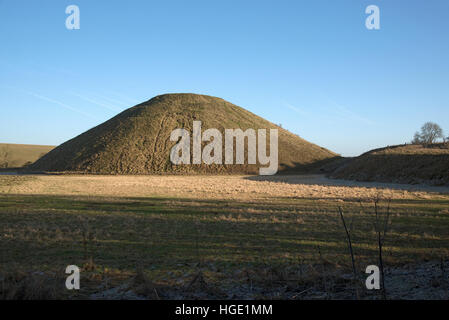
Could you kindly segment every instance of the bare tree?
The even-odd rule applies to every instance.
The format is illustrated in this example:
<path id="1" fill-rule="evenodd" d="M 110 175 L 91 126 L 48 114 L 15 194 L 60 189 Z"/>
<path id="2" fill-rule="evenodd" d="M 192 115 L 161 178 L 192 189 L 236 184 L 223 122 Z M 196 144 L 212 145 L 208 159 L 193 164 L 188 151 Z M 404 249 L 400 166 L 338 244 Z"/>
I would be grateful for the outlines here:
<path id="1" fill-rule="evenodd" d="M 419 132 L 415 132 L 413 139 L 411 142 L 413 144 L 421 144 L 422 142 L 421 134 Z"/>
<path id="2" fill-rule="evenodd" d="M 431 122 L 427 122 L 421 127 L 421 131 L 415 133 L 412 143 L 417 144 L 431 144 L 435 143 L 439 139 L 444 139 L 443 131 L 439 125 L 435 123 Z"/>

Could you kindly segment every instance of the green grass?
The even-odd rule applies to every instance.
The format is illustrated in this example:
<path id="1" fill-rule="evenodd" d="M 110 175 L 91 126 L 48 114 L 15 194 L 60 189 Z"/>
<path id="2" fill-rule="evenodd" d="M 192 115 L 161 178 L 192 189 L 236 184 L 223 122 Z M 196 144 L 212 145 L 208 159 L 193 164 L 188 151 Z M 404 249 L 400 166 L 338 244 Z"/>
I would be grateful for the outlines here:
<path id="1" fill-rule="evenodd" d="M 200 262 L 209 281 L 218 283 L 245 268 L 255 269 L 273 266 L 281 269 L 300 264 L 315 264 L 326 261 L 349 269 L 350 264 L 345 235 L 336 208 L 342 206 L 347 220 L 352 226 L 353 243 L 358 267 L 377 263 L 377 251 L 372 208 L 368 202 L 363 204 L 366 209 L 362 211 L 359 202 L 317 201 L 313 199 L 272 199 L 256 204 L 236 201 L 198 200 L 175 198 L 126 198 L 0 195 L 0 269 L 4 272 L 11 272 L 15 270 L 62 273 L 67 265 L 73 264 L 84 267 L 92 279 L 108 277 L 114 282 L 134 274 L 137 267 L 142 266 L 150 278 L 157 283 L 175 286 L 180 277 L 194 273 Z M 449 199 L 443 200 L 398 200 L 391 203 L 391 224 L 385 246 L 385 264 L 392 265 L 447 257 L 449 245 Z M 99 284 L 92 280 L 92 288 Z"/>

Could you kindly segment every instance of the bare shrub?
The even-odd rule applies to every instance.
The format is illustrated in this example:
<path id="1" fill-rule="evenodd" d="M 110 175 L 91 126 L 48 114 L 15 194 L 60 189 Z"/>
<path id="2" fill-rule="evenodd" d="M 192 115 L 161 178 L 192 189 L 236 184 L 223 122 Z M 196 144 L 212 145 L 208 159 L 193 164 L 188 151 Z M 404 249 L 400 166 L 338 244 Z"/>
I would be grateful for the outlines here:
<path id="1" fill-rule="evenodd" d="M 54 300 L 59 298 L 61 293 L 58 290 L 57 281 L 53 276 L 52 278 L 42 273 L 26 273 L 17 271 L 5 274 L 0 274 L 0 299 L 5 300 Z"/>
<path id="2" fill-rule="evenodd" d="M 378 195 L 373 201 L 374 207 L 374 219 L 373 226 L 376 233 L 377 244 L 378 250 L 378 258 L 379 266 L 381 274 L 381 280 L 382 284 L 381 289 L 382 297 L 385 301 L 387 298 L 387 294 L 385 284 L 385 276 L 384 263 L 383 258 L 384 254 L 383 250 L 385 242 L 386 235 L 388 231 L 389 225 L 391 224 L 390 217 L 390 209 L 391 199 L 386 199 L 387 203 L 386 207 L 383 211 L 380 206 L 382 198 Z M 364 209 L 361 200 L 360 202 L 361 207 Z M 369 211 L 363 210 L 365 212 Z"/>
<path id="3" fill-rule="evenodd" d="M 157 289 L 155 285 L 148 277 L 144 272 L 143 268 L 140 265 L 137 269 L 136 275 L 133 280 L 131 286 L 132 290 L 133 289 L 136 294 L 141 295 L 153 300 L 160 300 L 159 294 Z"/>

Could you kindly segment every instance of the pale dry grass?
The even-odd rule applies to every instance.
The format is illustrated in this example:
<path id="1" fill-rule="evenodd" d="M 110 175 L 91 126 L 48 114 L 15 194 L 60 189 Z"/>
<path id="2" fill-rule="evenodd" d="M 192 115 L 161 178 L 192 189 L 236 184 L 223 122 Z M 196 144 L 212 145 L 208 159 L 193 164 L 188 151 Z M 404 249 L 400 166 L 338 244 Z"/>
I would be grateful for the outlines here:
<path id="1" fill-rule="evenodd" d="M 389 147 L 380 149 L 373 152 L 375 154 L 384 154 L 389 155 L 393 154 L 414 155 L 422 155 L 420 154 L 429 155 L 440 155 L 449 154 L 449 144 L 438 143 L 438 144 L 431 145 L 427 146 L 418 144 L 419 145 L 408 145 Z"/>
<path id="2" fill-rule="evenodd" d="M 12 144 L 0 143 L 0 155 L 4 155 L 5 152 L 7 152 L 7 159 L 0 159 L 0 161 L 7 161 L 7 168 L 15 168 L 24 166 L 27 163 L 31 163 L 35 161 L 50 151 L 55 147 L 51 146 L 31 145 L 19 144 Z"/>
<path id="3" fill-rule="evenodd" d="M 255 177 L 245 176 L 105 176 L 83 175 L 44 175 L 40 176 L 33 176 L 33 179 L 21 179 L 19 183 L 10 183 L 14 176 L 0 176 L 0 193 L 7 194 L 88 196 L 119 197 L 171 197 L 191 199 L 210 199 L 256 201 L 263 199 L 288 198 L 307 198 L 319 200 L 337 199 L 348 200 L 373 198 L 377 196 L 390 199 L 430 199 L 447 198 L 449 188 L 445 188 L 369 183 L 353 183 L 326 179 L 321 175 L 296 176 Z"/>

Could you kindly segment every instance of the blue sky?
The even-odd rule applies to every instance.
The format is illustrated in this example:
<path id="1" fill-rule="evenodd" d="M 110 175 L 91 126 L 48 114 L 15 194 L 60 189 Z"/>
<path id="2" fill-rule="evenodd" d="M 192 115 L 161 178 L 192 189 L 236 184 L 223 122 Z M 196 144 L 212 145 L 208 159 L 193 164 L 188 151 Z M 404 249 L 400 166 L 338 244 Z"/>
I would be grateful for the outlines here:
<path id="1" fill-rule="evenodd" d="M 346 156 L 357 155 L 370 149 L 410 141 L 415 131 L 426 121 L 436 121 L 449 134 L 449 1 L 354 0 L 262 1 L 99 1 L 39 1 L 0 0 L 0 142 L 57 145 L 108 119 L 123 110 L 156 95 L 171 92 L 191 92 L 218 96 L 243 107 L 313 142 Z M 380 30 L 368 30 L 365 26 L 365 8 L 372 3 L 380 8 Z M 65 8 L 73 3 L 80 8 L 81 30 L 67 30 Z"/>

